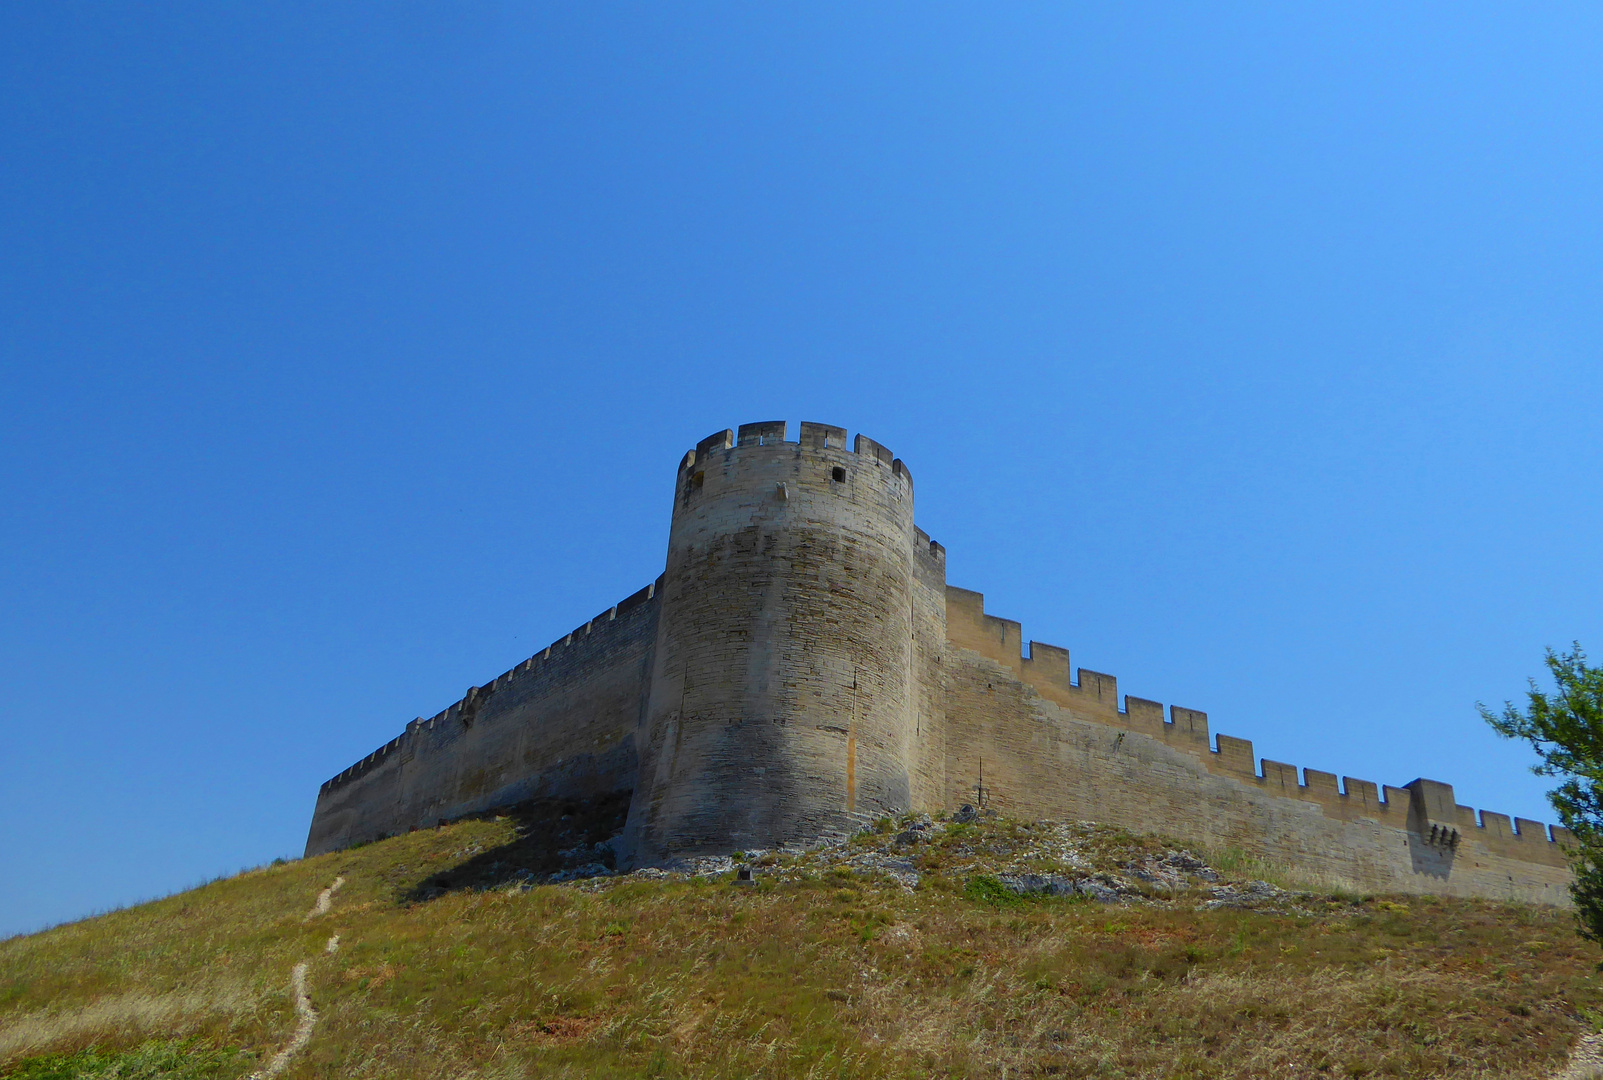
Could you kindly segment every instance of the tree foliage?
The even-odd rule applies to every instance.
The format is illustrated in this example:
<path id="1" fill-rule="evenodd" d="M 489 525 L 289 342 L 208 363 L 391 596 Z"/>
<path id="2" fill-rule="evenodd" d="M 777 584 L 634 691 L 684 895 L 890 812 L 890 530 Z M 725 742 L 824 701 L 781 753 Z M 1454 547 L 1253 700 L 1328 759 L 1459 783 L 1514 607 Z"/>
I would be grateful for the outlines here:
<path id="1" fill-rule="evenodd" d="M 1578 641 L 1567 653 L 1546 650 L 1545 663 L 1555 682 L 1555 692 L 1545 693 L 1531 678 L 1527 706 L 1523 711 L 1508 701 L 1500 715 L 1478 703 L 1481 715 L 1501 736 L 1529 741 L 1540 760 L 1532 772 L 1561 779 L 1548 797 L 1563 826 L 1573 834 L 1576 842 L 1569 852 L 1575 877 L 1571 890 L 1583 938 L 1603 943 L 1603 667 L 1590 667 Z"/>

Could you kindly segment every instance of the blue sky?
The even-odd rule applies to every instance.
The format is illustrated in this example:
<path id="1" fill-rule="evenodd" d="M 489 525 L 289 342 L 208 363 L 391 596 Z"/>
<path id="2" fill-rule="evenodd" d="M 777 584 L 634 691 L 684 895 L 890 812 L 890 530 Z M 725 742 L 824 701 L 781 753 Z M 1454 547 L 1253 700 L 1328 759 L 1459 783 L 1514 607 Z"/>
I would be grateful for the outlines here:
<path id="1" fill-rule="evenodd" d="M 1209 711 L 1214 731 L 1254 739 L 1258 755 L 1386 783 L 1437 777 L 1473 806 L 1551 821 L 1527 752 L 1488 733 L 1473 704 L 1520 696 L 1545 647 L 1579 639 L 1603 656 L 1599 465 L 1603 327 L 1603 19 L 1593 5 L 603 5 L 35 5 L 0 9 L 0 815 L 0 935 L 77 917 L 300 851 L 319 782 L 629 593 L 661 571 L 675 462 L 700 437 L 742 422 L 783 418 L 841 424 L 891 445 L 917 476 L 919 523 L 949 548 L 949 578 L 1132 694 Z"/>

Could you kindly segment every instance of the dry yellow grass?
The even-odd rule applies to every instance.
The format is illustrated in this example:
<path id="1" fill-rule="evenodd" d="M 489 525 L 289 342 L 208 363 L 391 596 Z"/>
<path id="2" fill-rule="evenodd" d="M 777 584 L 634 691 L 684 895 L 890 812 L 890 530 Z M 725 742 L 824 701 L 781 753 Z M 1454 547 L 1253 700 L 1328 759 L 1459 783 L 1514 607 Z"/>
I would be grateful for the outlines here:
<path id="1" fill-rule="evenodd" d="M 924 879 L 917 891 L 835 870 L 742 887 L 727 880 L 612 880 L 518 891 L 461 889 L 419 902 L 416 886 L 512 841 L 512 821 L 476 821 L 243 875 L 151 904 L 0 943 L 0 1075 L 36 1055 L 184 1037 L 248 1051 L 204 1075 L 239 1076 L 261 1067 L 297 1026 L 287 982 L 294 964 L 307 961 L 317 1029 L 283 1077 L 1167 1077 L 1362 1076 L 1549 1077 L 1600 1009 L 1596 950 L 1576 939 L 1568 914 L 1531 907 L 1413 897 L 1318 897 L 1298 904 L 1304 914 L 1198 909 L 1189 896 L 1143 906 L 1106 906 L 1080 901 L 1008 902 L 965 887 L 979 854 L 1003 858 L 1028 830 L 1003 822 L 957 831 L 921 848 Z M 327 913 L 307 921 L 312 901 L 341 874 L 346 880 Z M 1151 841 L 1109 834 L 1102 854 L 1113 861 Z"/>

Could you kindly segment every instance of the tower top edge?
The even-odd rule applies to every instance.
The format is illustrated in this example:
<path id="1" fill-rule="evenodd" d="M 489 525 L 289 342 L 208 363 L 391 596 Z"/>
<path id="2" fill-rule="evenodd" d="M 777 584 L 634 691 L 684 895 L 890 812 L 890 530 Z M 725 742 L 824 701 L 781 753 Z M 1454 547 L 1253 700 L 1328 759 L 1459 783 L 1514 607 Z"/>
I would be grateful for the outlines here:
<path id="1" fill-rule="evenodd" d="M 715 453 L 747 447 L 787 444 L 813 450 L 832 450 L 872 458 L 911 480 L 910 470 L 887 447 L 859 432 L 847 450 L 847 428 L 813 422 L 801 422 L 798 441 L 788 441 L 789 423 L 782 420 L 741 424 L 738 429 L 724 429 L 704 438 L 685 454 L 680 463 L 681 472 L 699 466 Z"/>

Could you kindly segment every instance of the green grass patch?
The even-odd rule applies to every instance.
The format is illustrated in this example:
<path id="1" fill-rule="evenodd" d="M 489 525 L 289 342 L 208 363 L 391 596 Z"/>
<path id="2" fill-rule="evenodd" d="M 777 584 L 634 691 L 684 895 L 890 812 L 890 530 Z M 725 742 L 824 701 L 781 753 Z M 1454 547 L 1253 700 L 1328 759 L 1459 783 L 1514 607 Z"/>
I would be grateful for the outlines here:
<path id="1" fill-rule="evenodd" d="M 22 1060 L 2 1074 L 7 1080 L 219 1080 L 235 1077 L 256 1063 L 254 1057 L 238 1050 L 212 1048 L 189 1040 L 180 1042 L 152 1042 L 126 1051 L 103 1051 L 93 1046 L 74 1053 L 45 1055 Z"/>
<path id="2" fill-rule="evenodd" d="M 1020 907 L 1028 901 L 1026 897 L 1009 889 L 993 875 L 978 875 L 969 879 L 964 886 L 963 895 L 973 901 L 995 907 Z"/>

